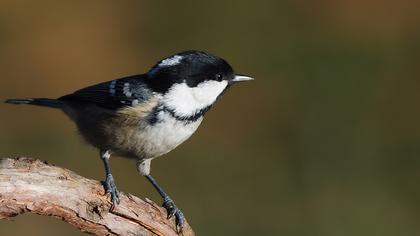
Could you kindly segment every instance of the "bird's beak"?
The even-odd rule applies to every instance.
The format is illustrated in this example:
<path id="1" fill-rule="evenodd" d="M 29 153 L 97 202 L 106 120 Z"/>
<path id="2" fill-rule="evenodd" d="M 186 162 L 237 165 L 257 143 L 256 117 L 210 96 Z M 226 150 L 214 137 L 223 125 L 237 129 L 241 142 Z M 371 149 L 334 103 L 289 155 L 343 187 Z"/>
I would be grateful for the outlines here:
<path id="1" fill-rule="evenodd" d="M 243 75 L 239 75 L 237 74 L 231 81 L 232 83 L 241 82 L 245 81 L 254 80 L 254 78 L 247 76 Z"/>

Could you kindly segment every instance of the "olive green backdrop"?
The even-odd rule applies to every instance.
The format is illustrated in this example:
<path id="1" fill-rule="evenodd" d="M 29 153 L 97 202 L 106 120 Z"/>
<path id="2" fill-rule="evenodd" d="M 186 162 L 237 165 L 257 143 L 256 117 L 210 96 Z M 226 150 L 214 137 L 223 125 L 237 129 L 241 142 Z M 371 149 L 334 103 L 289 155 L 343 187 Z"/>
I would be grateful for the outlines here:
<path id="1" fill-rule="evenodd" d="M 420 235 L 420 18 L 418 1 L 340 0 L 305 1 L 299 0 L 221 1 L 106 1 L 0 0 L 0 100 L 15 97 L 56 97 L 98 82 L 144 72 L 158 60 L 180 50 L 193 49 L 207 50 L 227 59 L 238 72 L 256 77 L 255 81 L 238 85 L 229 91 L 208 114 L 203 124 L 192 138 L 171 153 L 152 162 L 152 172 L 180 206 L 198 235 L 278 235 L 287 236 Z M 104 172 L 96 150 L 84 144 L 70 121 L 60 111 L 36 107 L 0 104 L 0 157 L 28 156 L 41 159 L 72 170 L 88 178 L 103 179 Z M 83 235 L 78 230 L 56 219 L 25 214 L 9 221 L 0 221 L 0 235 Z M 113 157 L 111 163 L 119 190 L 160 201 L 159 197 L 145 179 L 138 175 L 133 161 Z"/>

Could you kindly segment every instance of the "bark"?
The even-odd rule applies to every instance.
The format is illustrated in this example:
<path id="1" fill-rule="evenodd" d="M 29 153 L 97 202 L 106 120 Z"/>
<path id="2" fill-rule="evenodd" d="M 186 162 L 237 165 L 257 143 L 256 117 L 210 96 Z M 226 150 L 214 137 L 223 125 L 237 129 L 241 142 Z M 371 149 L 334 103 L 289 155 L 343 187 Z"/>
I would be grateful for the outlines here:
<path id="1" fill-rule="evenodd" d="M 130 194 L 120 193 L 120 203 L 110 212 L 110 196 L 104 193 L 104 189 L 100 182 L 82 177 L 71 171 L 37 160 L 26 158 L 0 159 L 0 219 L 5 219 L 29 212 L 41 215 L 56 217 L 65 221 L 85 232 L 96 235 L 178 235 L 173 218 L 168 221 L 166 210 L 147 199 L 143 200 Z M 194 234 L 187 221 L 180 235 L 190 236 Z"/>

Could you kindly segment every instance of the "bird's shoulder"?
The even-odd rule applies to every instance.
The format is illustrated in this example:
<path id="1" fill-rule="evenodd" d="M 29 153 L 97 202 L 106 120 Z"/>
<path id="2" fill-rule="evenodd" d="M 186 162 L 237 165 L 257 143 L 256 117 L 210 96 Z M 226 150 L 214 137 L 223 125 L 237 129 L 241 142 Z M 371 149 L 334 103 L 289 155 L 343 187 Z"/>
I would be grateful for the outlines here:
<path id="1" fill-rule="evenodd" d="M 151 99 L 153 95 L 153 93 L 148 87 L 145 81 L 147 75 L 142 74 L 140 75 L 135 75 L 113 80 L 97 84 L 80 89 L 70 94 L 60 97 L 59 100 L 81 103 L 85 102 L 88 103 L 92 103 L 98 106 L 110 109 L 117 109 L 127 107 L 133 107 L 140 104 L 145 103 Z"/>

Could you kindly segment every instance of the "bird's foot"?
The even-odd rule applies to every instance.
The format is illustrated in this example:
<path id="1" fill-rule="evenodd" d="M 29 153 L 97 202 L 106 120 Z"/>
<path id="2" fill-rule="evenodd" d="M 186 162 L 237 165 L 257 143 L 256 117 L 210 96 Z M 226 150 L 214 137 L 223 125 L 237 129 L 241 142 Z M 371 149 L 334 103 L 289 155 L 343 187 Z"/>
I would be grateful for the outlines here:
<path id="1" fill-rule="evenodd" d="M 183 214 L 180 209 L 176 206 L 173 200 L 169 197 L 165 197 L 164 200 L 163 204 L 162 206 L 166 209 L 168 213 L 168 217 L 167 218 L 169 219 L 175 216 L 175 221 L 178 233 L 179 232 L 181 232 L 185 219 Z"/>
<path id="2" fill-rule="evenodd" d="M 113 175 L 109 174 L 106 176 L 106 180 L 104 181 L 103 182 L 104 188 L 105 186 L 106 193 L 110 193 L 111 197 L 112 204 L 110 210 L 112 211 L 115 207 L 116 205 L 120 203 L 119 194 L 118 190 L 114 181 Z"/>

